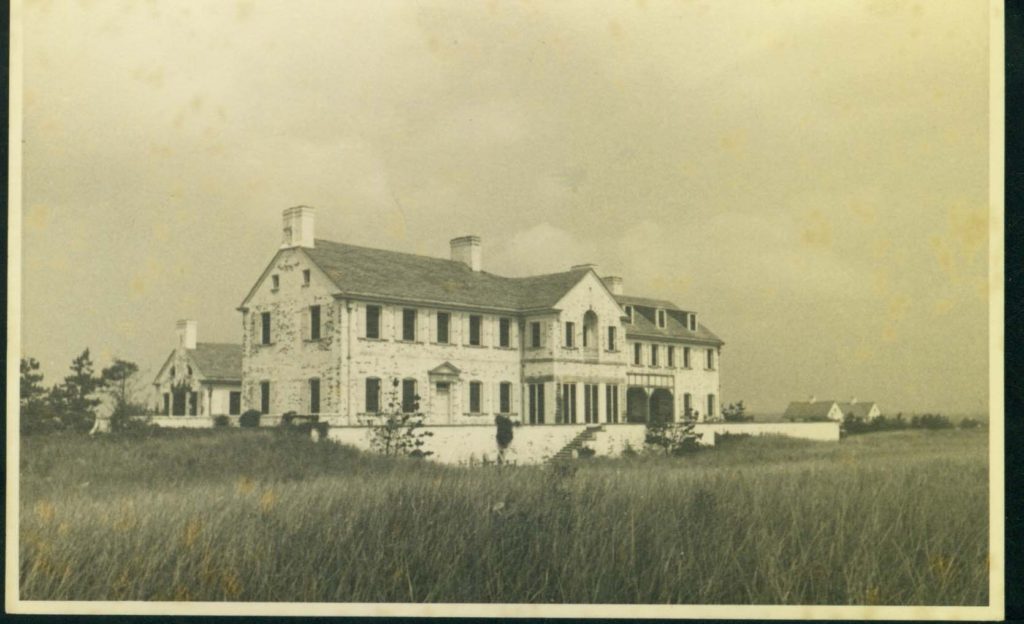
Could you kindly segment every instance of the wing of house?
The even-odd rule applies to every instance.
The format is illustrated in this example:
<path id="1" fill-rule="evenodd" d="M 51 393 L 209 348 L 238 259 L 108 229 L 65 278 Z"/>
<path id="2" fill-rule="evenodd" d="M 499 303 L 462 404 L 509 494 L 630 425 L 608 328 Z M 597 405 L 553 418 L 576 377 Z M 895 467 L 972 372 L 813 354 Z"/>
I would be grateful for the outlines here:
<path id="1" fill-rule="evenodd" d="M 203 342 L 196 342 L 197 325 L 195 321 L 184 320 L 177 323 L 178 344 L 164 362 L 153 382 L 158 399 L 158 412 L 164 416 L 179 416 L 210 417 L 221 414 L 240 414 L 242 373 L 242 348 L 240 344 Z"/>

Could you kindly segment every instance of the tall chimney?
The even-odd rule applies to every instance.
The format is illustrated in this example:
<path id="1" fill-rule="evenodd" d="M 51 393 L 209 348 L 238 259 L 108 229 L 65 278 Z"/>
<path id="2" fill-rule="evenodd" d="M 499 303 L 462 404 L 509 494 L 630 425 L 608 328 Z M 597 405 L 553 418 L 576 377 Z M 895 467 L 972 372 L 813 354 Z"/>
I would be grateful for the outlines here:
<path id="1" fill-rule="evenodd" d="M 480 271 L 482 267 L 482 249 L 480 237 L 473 235 L 469 235 L 451 239 L 450 243 L 451 255 L 451 260 L 461 262 L 467 265 L 474 271 Z"/>
<path id="2" fill-rule="evenodd" d="M 281 248 L 304 247 L 310 248 L 314 247 L 314 224 L 315 208 L 308 206 L 295 206 L 284 210 L 282 214 L 283 226 L 283 235 Z"/>
<path id="3" fill-rule="evenodd" d="M 185 349 L 192 350 L 196 349 L 197 335 L 197 322 L 194 320 L 178 320 L 176 326 L 176 330 L 178 342 L 178 347 Z"/>
<path id="4" fill-rule="evenodd" d="M 601 278 L 606 286 L 613 295 L 622 295 L 623 287 L 623 279 L 618 276 L 606 276 Z"/>

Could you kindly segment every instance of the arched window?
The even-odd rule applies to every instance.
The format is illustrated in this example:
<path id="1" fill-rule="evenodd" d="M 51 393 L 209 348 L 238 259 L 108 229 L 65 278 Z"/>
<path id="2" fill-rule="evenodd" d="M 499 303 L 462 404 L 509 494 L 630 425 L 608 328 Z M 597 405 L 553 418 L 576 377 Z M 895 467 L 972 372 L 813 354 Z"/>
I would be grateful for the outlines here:
<path id="1" fill-rule="evenodd" d="M 582 346 L 586 349 L 596 350 L 598 346 L 598 317 L 593 310 L 589 310 L 584 314 L 583 321 L 583 329 Z"/>

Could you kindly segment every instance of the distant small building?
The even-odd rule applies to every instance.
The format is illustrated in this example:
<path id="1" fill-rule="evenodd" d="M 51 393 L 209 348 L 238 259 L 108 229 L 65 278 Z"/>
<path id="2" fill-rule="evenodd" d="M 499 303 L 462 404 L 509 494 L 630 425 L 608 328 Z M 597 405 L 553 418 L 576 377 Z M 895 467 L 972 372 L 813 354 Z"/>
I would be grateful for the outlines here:
<path id="1" fill-rule="evenodd" d="M 881 413 L 877 403 L 870 401 L 861 402 L 854 398 L 847 402 L 841 402 L 829 399 L 825 400 L 817 399 L 812 396 L 809 400 L 791 402 L 787 408 L 783 416 L 786 420 L 805 421 L 819 421 L 830 420 L 842 422 L 847 416 L 852 414 L 854 418 L 864 421 L 869 421 L 879 417 Z"/>
<path id="2" fill-rule="evenodd" d="M 165 416 L 210 418 L 217 415 L 238 415 L 241 410 L 241 394 L 242 348 L 240 344 L 197 342 L 197 325 L 195 320 L 182 320 L 177 323 L 177 346 L 168 357 L 153 382 L 158 399 L 158 414 Z"/>
<path id="3" fill-rule="evenodd" d="M 827 420 L 842 421 L 844 414 L 839 403 L 834 400 L 820 400 L 812 397 L 806 401 L 794 401 L 789 404 L 783 416 L 785 420 L 800 421 L 823 421 Z"/>
<path id="4" fill-rule="evenodd" d="M 844 417 L 852 414 L 854 418 L 867 422 L 878 418 L 881 414 L 880 409 L 876 403 L 871 401 L 858 401 L 855 397 L 848 402 L 838 403 Z"/>

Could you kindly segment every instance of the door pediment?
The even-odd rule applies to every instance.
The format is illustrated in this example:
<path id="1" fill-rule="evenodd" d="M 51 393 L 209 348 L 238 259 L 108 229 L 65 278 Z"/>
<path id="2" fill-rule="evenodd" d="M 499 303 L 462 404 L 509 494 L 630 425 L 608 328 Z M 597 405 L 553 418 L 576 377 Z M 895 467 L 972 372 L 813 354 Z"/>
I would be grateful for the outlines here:
<path id="1" fill-rule="evenodd" d="M 462 371 L 447 361 L 427 372 L 431 382 L 457 382 Z"/>

